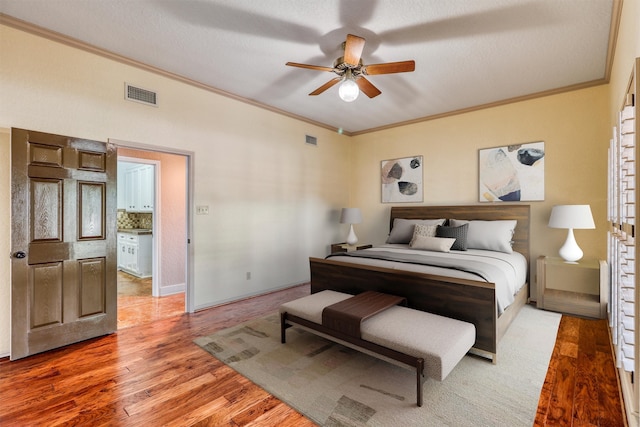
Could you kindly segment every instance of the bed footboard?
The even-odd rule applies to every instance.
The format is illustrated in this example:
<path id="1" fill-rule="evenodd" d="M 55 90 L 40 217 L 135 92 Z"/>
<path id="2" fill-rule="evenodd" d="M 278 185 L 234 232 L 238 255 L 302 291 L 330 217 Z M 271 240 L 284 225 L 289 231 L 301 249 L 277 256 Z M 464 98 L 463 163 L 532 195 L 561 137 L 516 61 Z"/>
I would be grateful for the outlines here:
<path id="1" fill-rule="evenodd" d="M 472 323 L 476 328 L 476 342 L 473 348 L 495 355 L 497 351 L 497 310 L 494 284 L 463 279 L 450 278 L 428 274 L 346 263 L 329 259 L 310 258 L 311 293 L 329 290 L 355 294 L 370 290 L 408 298 L 408 307 Z"/>

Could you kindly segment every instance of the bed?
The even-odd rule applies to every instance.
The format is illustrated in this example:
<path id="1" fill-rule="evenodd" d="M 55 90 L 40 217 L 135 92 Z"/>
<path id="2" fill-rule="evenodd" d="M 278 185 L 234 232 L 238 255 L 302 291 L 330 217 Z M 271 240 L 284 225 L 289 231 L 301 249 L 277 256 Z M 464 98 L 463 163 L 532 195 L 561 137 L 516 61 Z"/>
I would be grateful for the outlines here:
<path id="1" fill-rule="evenodd" d="M 422 266 L 395 261 L 373 262 L 369 257 L 359 258 L 349 254 L 342 256 L 331 255 L 326 258 L 310 258 L 311 293 L 329 290 L 355 294 L 370 290 L 406 297 L 409 307 L 472 323 L 476 326 L 476 341 L 473 348 L 477 353 L 490 358 L 496 363 L 498 343 L 521 308 L 528 301 L 530 277 L 529 269 L 530 263 L 529 233 L 530 221 L 530 205 L 500 204 L 486 204 L 488 205 L 391 207 L 390 216 L 390 231 L 397 219 L 418 220 L 457 219 L 456 226 L 465 221 L 516 221 L 511 243 L 512 251 L 522 257 L 525 270 L 523 281 L 507 303 L 499 303 L 499 294 L 505 292 L 493 282 L 474 274 L 470 276 L 455 272 L 452 276 L 444 270 L 421 270 Z M 393 244 L 382 249 L 376 248 L 364 250 L 370 252 L 397 248 L 390 250 L 403 252 L 406 248 Z M 462 253 L 462 251 L 451 251 L 451 253 Z"/>

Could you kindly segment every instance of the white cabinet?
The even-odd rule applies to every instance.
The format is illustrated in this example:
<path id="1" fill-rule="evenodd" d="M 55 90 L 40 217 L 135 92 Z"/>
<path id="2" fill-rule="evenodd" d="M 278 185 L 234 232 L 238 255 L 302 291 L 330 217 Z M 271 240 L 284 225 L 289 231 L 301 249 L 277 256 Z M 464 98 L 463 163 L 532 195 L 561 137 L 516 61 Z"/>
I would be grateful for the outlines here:
<path id="1" fill-rule="evenodd" d="M 139 174 L 137 170 L 139 168 L 134 168 L 128 170 L 125 174 L 124 186 L 125 190 L 125 207 L 127 211 L 133 211 L 137 210 L 138 206 L 139 188 Z"/>
<path id="2" fill-rule="evenodd" d="M 141 278 L 150 277 L 152 274 L 152 234 L 139 234 L 120 232 L 118 235 L 118 268 L 126 272 Z"/>
<path id="3" fill-rule="evenodd" d="M 124 174 L 124 186 L 125 210 L 133 212 L 152 212 L 154 205 L 154 166 L 150 165 L 141 165 L 127 170 Z"/>
<path id="4" fill-rule="evenodd" d="M 150 165 L 140 167 L 140 171 L 139 198 L 139 206 L 141 210 L 146 211 L 152 211 L 154 206 L 154 167 Z"/>

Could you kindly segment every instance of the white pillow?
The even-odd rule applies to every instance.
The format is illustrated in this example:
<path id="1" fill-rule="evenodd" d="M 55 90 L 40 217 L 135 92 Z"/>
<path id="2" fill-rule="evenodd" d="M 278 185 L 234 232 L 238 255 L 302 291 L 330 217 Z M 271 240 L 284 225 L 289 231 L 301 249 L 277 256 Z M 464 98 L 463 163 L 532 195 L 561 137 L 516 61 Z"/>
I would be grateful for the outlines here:
<path id="1" fill-rule="evenodd" d="M 395 218 L 393 224 L 393 226 L 386 243 L 391 244 L 396 243 L 409 244 L 413 236 L 414 230 L 416 224 L 427 225 L 442 225 L 445 221 L 445 219 L 437 219 L 419 220 Z"/>
<path id="2" fill-rule="evenodd" d="M 409 246 L 413 249 L 427 250 L 432 251 L 445 252 L 449 252 L 452 246 L 456 240 L 455 238 L 447 238 L 433 237 L 418 235 L 413 238 Z"/>
<path id="3" fill-rule="evenodd" d="M 412 239 L 409 244 L 411 246 L 413 242 L 418 236 L 429 237 L 436 237 L 436 232 L 438 225 L 430 225 L 416 224 L 414 230 Z"/>
<path id="4" fill-rule="evenodd" d="M 469 223 L 467 235 L 467 248 L 489 250 L 507 253 L 513 253 L 512 242 L 514 232 L 517 222 L 516 220 L 497 220 L 493 221 L 475 220 L 462 220 L 450 219 L 449 224 L 454 227 Z"/>

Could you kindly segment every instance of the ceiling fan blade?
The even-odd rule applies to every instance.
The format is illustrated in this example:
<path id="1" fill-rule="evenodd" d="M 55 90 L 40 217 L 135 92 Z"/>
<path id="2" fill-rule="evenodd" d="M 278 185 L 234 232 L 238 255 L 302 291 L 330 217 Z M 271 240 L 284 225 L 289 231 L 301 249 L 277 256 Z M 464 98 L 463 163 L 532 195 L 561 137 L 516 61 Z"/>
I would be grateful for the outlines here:
<path id="1" fill-rule="evenodd" d="M 413 72 L 415 69 L 415 61 L 412 60 L 408 61 L 395 62 L 378 64 L 367 65 L 362 68 L 362 72 L 367 75 L 373 75 L 386 74 L 408 72 Z"/>
<path id="2" fill-rule="evenodd" d="M 362 92 L 366 94 L 370 99 L 381 94 L 381 91 L 365 78 L 361 76 L 355 80 L 358 86 Z"/>
<path id="3" fill-rule="evenodd" d="M 344 63 L 356 67 L 359 63 L 361 56 L 365 43 L 365 39 L 351 34 L 348 34 L 346 39 L 345 46 Z"/>
<path id="4" fill-rule="evenodd" d="M 309 94 L 311 96 L 318 95 L 322 93 L 342 80 L 342 78 L 341 77 L 337 77 L 331 80 L 330 80 Z"/>
<path id="5" fill-rule="evenodd" d="M 287 62 L 286 65 L 296 67 L 309 69 L 321 71 L 326 71 L 333 72 L 335 68 L 312 65 L 297 63 L 291 62 Z"/>

